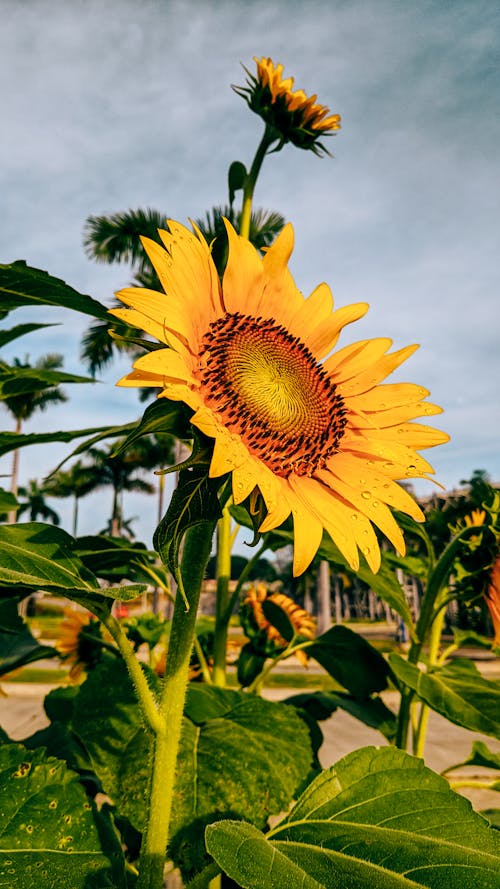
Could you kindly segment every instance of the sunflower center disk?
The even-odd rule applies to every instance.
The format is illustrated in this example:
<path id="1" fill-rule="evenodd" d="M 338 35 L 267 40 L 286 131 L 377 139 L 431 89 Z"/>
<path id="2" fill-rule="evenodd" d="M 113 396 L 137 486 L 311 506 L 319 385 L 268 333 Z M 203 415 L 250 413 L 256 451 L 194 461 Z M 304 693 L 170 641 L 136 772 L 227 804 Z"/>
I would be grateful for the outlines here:
<path id="1" fill-rule="evenodd" d="M 337 451 L 346 421 L 344 403 L 336 388 L 308 348 L 271 319 L 254 318 L 237 313 L 228 314 L 214 322 L 205 336 L 200 354 L 201 379 L 207 405 L 215 411 L 229 430 L 239 435 L 251 453 L 264 462 L 275 474 L 285 477 L 292 473 L 310 476 L 318 469 L 324 467 L 328 458 Z"/>

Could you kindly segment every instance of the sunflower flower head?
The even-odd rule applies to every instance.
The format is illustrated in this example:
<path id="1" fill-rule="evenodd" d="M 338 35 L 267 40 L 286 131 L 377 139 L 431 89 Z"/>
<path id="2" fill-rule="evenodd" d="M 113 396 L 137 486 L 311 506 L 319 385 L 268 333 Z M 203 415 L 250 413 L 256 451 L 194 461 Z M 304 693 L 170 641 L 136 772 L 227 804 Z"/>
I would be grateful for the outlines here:
<path id="1" fill-rule="evenodd" d="M 156 338 L 165 347 L 152 350 L 135 361 L 133 371 L 120 380 L 118 385 L 160 388 L 159 397 L 183 402 L 193 411 L 189 422 L 214 442 L 208 471 L 211 478 L 230 478 L 235 505 L 258 495 L 265 506 L 258 532 L 265 533 L 294 518 L 294 575 L 302 573 L 313 560 L 325 532 L 332 538 L 352 570 L 358 570 L 360 550 L 372 571 L 378 571 L 381 551 L 373 525 L 378 527 L 402 554 L 405 549 L 402 532 L 393 515 L 392 508 L 423 522 L 424 516 L 413 497 L 396 480 L 428 476 L 434 469 L 417 451 L 447 441 L 449 437 L 431 426 L 412 422 L 416 417 L 437 415 L 442 409 L 424 400 L 429 391 L 413 383 L 385 383 L 381 382 L 417 349 L 415 345 L 390 352 L 390 338 L 365 339 L 339 349 L 334 348 L 344 327 L 367 313 L 366 302 L 333 309 L 333 297 L 327 284 L 320 284 L 307 299 L 298 289 L 287 267 L 293 248 L 293 227 L 288 223 L 263 257 L 226 222 L 229 246 L 228 259 L 221 283 L 208 246 L 201 234 L 170 220 L 168 230 L 158 232 L 164 246 L 146 238 L 142 241 L 165 292 L 130 287 L 117 295 L 128 308 L 110 310 L 112 314 Z"/>
<path id="2" fill-rule="evenodd" d="M 77 611 L 67 607 L 64 611 L 64 616 L 59 629 L 59 634 L 55 646 L 65 663 L 70 666 L 69 677 L 73 682 L 77 682 L 83 673 L 95 667 L 101 658 L 102 647 L 99 643 L 102 639 L 99 621 L 93 618 L 89 612 Z"/>
<path id="3" fill-rule="evenodd" d="M 316 626 L 314 618 L 305 610 L 298 605 L 287 595 L 276 592 L 269 592 L 264 583 L 250 586 L 242 603 L 241 612 L 242 625 L 248 638 L 257 642 L 259 648 L 264 648 L 268 655 L 282 651 L 287 647 L 287 641 L 265 615 L 263 605 L 265 601 L 271 602 L 282 610 L 293 627 L 295 634 L 306 639 L 314 639 L 316 632 Z M 307 657 L 304 651 L 297 651 L 296 655 L 305 667 L 307 661 Z"/>
<path id="4" fill-rule="evenodd" d="M 312 150 L 315 154 L 328 153 L 326 149 L 319 141 L 320 137 L 333 135 L 340 127 L 340 115 L 330 114 L 329 109 L 316 101 L 316 95 L 309 96 L 302 90 L 293 90 L 294 78 L 283 79 L 283 64 L 275 65 L 270 58 L 254 58 L 257 68 L 256 76 L 252 74 L 245 68 L 248 77 L 246 87 L 232 87 L 236 92 L 245 99 L 251 110 L 261 116 L 268 127 L 275 131 L 281 147 L 288 142 L 292 142 L 296 147 Z"/>

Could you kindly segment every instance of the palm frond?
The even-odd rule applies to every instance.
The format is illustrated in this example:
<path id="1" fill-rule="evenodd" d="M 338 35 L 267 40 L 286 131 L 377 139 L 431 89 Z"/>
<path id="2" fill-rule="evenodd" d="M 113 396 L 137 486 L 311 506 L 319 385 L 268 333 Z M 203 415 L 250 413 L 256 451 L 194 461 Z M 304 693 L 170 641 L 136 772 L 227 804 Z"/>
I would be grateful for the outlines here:
<path id="1" fill-rule="evenodd" d="M 84 229 L 84 248 L 89 257 L 97 261 L 109 263 L 128 263 L 137 267 L 140 272 L 145 265 L 149 263 L 140 242 L 140 236 L 146 236 L 160 243 L 157 229 L 165 227 L 165 216 L 156 210 L 149 208 L 145 209 L 140 208 L 107 215 L 88 217 Z"/>

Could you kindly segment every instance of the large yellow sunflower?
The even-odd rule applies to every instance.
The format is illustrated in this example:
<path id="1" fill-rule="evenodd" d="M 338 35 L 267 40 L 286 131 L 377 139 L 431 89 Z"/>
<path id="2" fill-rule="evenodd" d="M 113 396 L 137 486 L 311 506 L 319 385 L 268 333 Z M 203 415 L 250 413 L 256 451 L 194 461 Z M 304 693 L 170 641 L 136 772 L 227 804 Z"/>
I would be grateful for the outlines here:
<path id="1" fill-rule="evenodd" d="M 404 538 L 389 506 L 402 511 L 420 521 L 425 517 L 414 500 L 395 480 L 426 476 L 434 470 L 416 451 L 446 441 L 448 436 L 429 426 L 410 422 L 417 417 L 440 413 L 442 409 L 425 401 L 428 391 L 411 383 L 380 384 L 382 380 L 416 350 L 415 345 L 390 353 L 391 339 L 367 339 L 333 352 L 342 328 L 364 315 L 369 306 L 363 302 L 334 310 L 330 287 L 321 283 L 306 300 L 297 288 L 287 266 L 293 247 L 293 229 L 289 223 L 263 257 L 227 223 L 229 257 L 221 286 L 208 246 L 201 235 L 171 220 L 168 230 L 159 233 L 165 248 L 145 237 L 143 244 L 166 293 L 131 287 L 116 294 L 131 309 L 113 309 L 112 314 L 145 331 L 166 345 L 139 358 L 118 385 L 161 387 L 160 397 L 183 401 L 194 411 L 191 422 L 215 442 L 210 468 L 211 478 L 231 473 L 234 503 L 239 504 L 258 488 L 268 510 L 260 530 L 264 532 L 279 526 L 292 514 L 294 525 L 294 574 L 303 573 L 317 552 L 325 528 L 354 571 L 359 567 L 359 549 L 374 572 L 380 565 L 380 551 L 372 523 L 382 530 L 400 553 L 404 552 Z"/>
<path id="2" fill-rule="evenodd" d="M 318 154 L 326 149 L 318 141 L 319 136 L 330 135 L 341 127 L 340 114 L 331 114 L 328 108 L 318 103 L 316 95 L 309 96 L 302 90 L 294 90 L 294 77 L 283 78 L 283 64 L 275 65 L 271 59 L 254 57 L 257 69 L 255 76 L 248 72 L 247 87 L 233 87 L 238 94 L 244 98 L 251 109 L 262 117 L 266 123 L 274 128 L 283 142 L 290 141 L 298 147 L 312 150 Z"/>

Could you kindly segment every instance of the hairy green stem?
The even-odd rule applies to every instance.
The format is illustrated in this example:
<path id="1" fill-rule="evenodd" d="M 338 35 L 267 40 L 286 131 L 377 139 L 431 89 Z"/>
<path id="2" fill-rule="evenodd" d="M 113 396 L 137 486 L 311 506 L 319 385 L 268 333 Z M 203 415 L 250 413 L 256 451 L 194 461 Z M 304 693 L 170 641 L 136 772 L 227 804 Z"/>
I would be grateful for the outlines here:
<path id="1" fill-rule="evenodd" d="M 226 618 L 229 595 L 229 585 L 231 574 L 231 547 L 232 543 L 231 526 L 231 518 L 228 506 L 225 506 L 217 527 L 217 549 L 216 570 L 217 584 L 213 655 L 213 663 L 212 678 L 213 684 L 222 687 L 226 685 L 226 656 L 228 624 L 230 620 Z"/>
<path id="2" fill-rule="evenodd" d="M 190 608 L 186 611 L 183 598 L 178 594 L 176 598 L 170 634 L 165 676 L 160 704 L 159 725 L 155 731 L 153 762 L 149 793 L 149 810 L 141 850 L 139 874 L 137 889 L 162 889 L 164 869 L 174 789 L 177 756 L 179 747 L 191 652 L 193 643 L 198 605 L 204 573 L 211 549 L 214 526 L 213 522 L 204 522 L 189 529 L 185 537 L 181 566 L 184 587 L 189 598 Z"/>
<path id="3" fill-rule="evenodd" d="M 110 615 L 102 618 L 103 623 L 110 633 L 116 643 L 125 663 L 134 686 L 145 722 L 152 732 L 157 733 L 163 730 L 163 723 L 157 702 L 149 686 L 145 675 L 128 638 L 119 621 L 114 616 Z"/>

